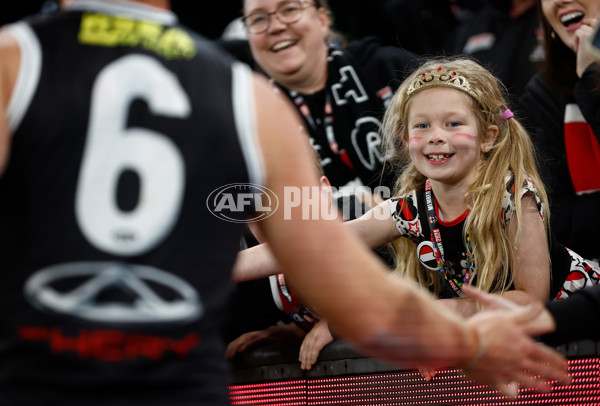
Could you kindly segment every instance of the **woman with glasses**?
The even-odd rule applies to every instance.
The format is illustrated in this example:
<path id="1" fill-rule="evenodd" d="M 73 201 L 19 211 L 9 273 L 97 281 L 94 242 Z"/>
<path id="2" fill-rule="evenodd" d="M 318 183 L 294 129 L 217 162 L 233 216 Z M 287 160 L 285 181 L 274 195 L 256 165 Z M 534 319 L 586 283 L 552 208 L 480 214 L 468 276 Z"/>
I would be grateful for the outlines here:
<path id="1" fill-rule="evenodd" d="M 383 175 L 385 157 L 380 148 L 379 128 L 385 108 L 393 93 L 416 60 L 416 56 L 400 48 L 382 45 L 372 38 L 347 44 L 343 36 L 331 29 L 331 14 L 326 0 L 245 0 L 242 18 L 254 61 L 279 89 L 289 97 L 300 112 L 310 136 L 311 143 L 317 152 L 323 173 L 334 188 L 342 188 L 351 193 L 354 187 L 364 185 L 373 188 L 380 185 L 391 188 L 393 180 L 391 171 Z M 311 369 L 323 347 L 334 339 L 323 320 L 317 327 L 310 330 L 304 339 L 299 356 L 302 369 Z M 239 297 L 256 297 L 256 283 L 266 286 L 264 297 L 270 299 L 270 286 L 266 280 L 240 283 L 235 287 Z M 231 343 L 244 350 L 250 343 L 244 340 L 248 335 L 243 334 Z M 273 329 L 262 330 L 264 322 L 250 333 L 265 338 Z M 249 302 L 237 303 L 234 298 L 233 308 L 242 309 L 248 315 Z M 257 300 L 255 314 L 265 310 Z M 237 316 L 228 321 L 236 325 Z M 234 331 L 241 331 L 238 324 Z"/>
<path id="2" fill-rule="evenodd" d="M 243 21 L 254 60 L 259 66 L 293 101 L 303 117 L 313 146 L 318 152 L 322 166 L 333 187 L 364 185 L 374 187 L 379 185 L 392 186 L 391 173 L 382 177 L 382 170 L 386 158 L 380 150 L 379 127 L 384 108 L 406 73 L 413 69 L 416 56 L 400 48 L 389 46 L 384 47 L 372 38 L 350 43 L 346 47 L 342 36 L 331 29 L 332 22 L 330 10 L 325 0 L 244 0 Z"/>

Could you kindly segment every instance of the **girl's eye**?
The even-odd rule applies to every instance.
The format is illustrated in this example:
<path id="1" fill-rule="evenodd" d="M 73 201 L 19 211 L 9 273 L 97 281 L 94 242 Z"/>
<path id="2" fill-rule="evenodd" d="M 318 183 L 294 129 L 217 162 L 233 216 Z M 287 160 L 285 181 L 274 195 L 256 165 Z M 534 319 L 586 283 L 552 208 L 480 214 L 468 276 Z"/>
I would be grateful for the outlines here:
<path id="1" fill-rule="evenodd" d="M 415 125 L 415 128 L 419 129 L 423 129 L 428 128 L 428 125 L 425 123 L 420 123 Z"/>
<path id="2" fill-rule="evenodd" d="M 457 121 L 453 121 L 449 123 L 449 126 L 452 127 L 457 127 L 461 125 L 461 123 Z"/>

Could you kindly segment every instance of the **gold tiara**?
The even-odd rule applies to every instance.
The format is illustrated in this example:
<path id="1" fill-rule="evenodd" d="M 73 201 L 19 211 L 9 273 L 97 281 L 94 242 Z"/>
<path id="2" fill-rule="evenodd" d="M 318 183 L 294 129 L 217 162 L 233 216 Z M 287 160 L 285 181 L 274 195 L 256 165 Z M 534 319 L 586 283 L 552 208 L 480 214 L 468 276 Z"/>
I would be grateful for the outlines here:
<path id="1" fill-rule="evenodd" d="M 430 87 L 452 87 L 462 91 L 468 94 L 476 100 L 478 100 L 477 96 L 472 90 L 468 80 L 463 76 L 454 71 L 450 72 L 442 67 L 438 67 L 420 75 L 410 84 L 407 92 L 407 96 L 410 96 L 417 92 Z"/>

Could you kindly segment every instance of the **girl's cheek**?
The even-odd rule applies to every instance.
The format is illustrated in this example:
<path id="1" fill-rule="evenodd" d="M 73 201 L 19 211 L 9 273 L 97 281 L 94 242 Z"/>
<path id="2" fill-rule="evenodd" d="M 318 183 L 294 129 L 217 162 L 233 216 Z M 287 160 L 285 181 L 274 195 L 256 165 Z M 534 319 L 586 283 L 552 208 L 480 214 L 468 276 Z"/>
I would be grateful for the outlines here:
<path id="1" fill-rule="evenodd" d="M 420 155 L 421 152 L 424 144 L 423 139 L 423 137 L 410 137 L 408 140 L 408 149 L 410 156 L 414 159 L 415 154 L 416 155 Z"/>
<path id="2" fill-rule="evenodd" d="M 457 133 L 452 135 L 455 139 L 460 139 L 472 141 L 476 141 L 477 140 L 477 136 L 469 135 L 471 134 L 461 133 Z"/>

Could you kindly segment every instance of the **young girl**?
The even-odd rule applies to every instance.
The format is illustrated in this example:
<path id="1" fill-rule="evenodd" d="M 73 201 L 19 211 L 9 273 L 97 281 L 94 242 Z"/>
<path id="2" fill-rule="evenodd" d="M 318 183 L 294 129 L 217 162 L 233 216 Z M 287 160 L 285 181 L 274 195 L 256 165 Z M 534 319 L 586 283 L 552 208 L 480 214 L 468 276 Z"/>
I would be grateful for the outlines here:
<path id="1" fill-rule="evenodd" d="M 396 92 L 384 116 L 382 129 L 388 150 L 399 151 L 392 162 L 402 174 L 396 182 L 395 198 L 387 200 L 355 220 L 346 222 L 373 249 L 394 241 L 396 252 L 396 273 L 410 277 L 432 290 L 449 306 L 453 306 L 466 316 L 478 311 L 473 300 L 464 298 L 460 288 L 464 284 L 472 284 L 487 292 L 498 293 L 520 304 L 539 300 L 562 299 L 578 289 L 599 284 L 600 269 L 557 242 L 549 230 L 548 199 L 536 167 L 532 143 L 527 133 L 507 107 L 501 84 L 491 73 L 472 60 L 439 58 L 425 63 L 408 77 Z M 240 252 L 233 273 L 234 279 L 245 280 L 277 273 L 279 268 L 265 245 Z"/>
<path id="2" fill-rule="evenodd" d="M 473 284 L 485 291 L 496 293 L 521 304 L 567 297 L 568 292 L 599 283 L 600 270 L 593 268 L 580 257 L 549 238 L 547 196 L 539 177 L 529 136 L 507 107 L 500 82 L 479 64 L 467 59 L 435 59 L 424 64 L 407 78 L 395 94 L 384 116 L 382 129 L 389 150 L 399 151 L 393 162 L 402 174 L 396 182 L 395 197 L 380 204 L 359 218 L 344 224 L 354 229 L 370 247 L 376 248 L 394 241 L 396 250 L 396 273 L 409 277 L 435 292 L 442 302 L 464 315 L 471 315 L 478 311 L 475 300 L 463 297 L 462 284 Z M 234 279 L 249 279 L 277 272 L 276 264 L 264 245 L 240 252 L 234 271 Z M 421 373 L 430 379 L 434 372 L 424 368 Z M 309 364 L 316 362 L 316 354 Z"/>
<path id="3" fill-rule="evenodd" d="M 478 311 L 472 299 L 449 300 L 463 297 L 462 284 L 473 284 L 488 292 L 499 293 L 518 303 L 568 297 L 568 291 L 599 283 L 600 271 L 588 264 L 579 256 L 549 239 L 547 197 L 536 167 L 533 149 L 529 136 L 507 107 L 500 82 L 479 64 L 467 59 L 435 59 L 425 63 L 410 76 L 396 92 L 385 115 L 382 128 L 389 148 L 400 151 L 396 159 L 402 173 L 396 184 L 396 197 L 374 208 L 372 212 L 350 223 L 371 246 L 378 246 L 394 240 L 397 253 L 397 272 L 415 279 L 423 286 L 428 287 L 462 314 L 469 315 Z"/>

